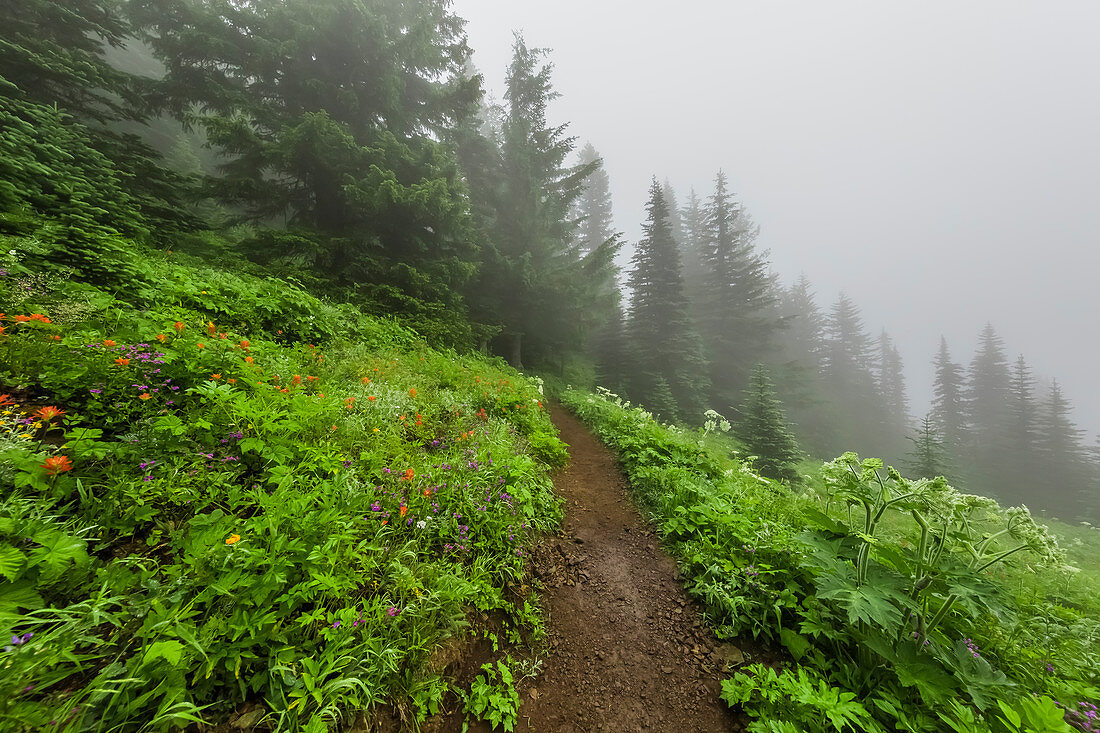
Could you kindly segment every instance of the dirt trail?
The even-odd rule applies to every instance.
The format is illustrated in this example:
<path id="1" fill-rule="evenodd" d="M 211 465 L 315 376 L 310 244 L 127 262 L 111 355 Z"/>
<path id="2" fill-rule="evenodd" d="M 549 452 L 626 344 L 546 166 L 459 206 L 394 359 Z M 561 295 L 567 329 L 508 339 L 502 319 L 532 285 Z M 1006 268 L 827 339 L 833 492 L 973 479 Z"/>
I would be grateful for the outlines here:
<path id="1" fill-rule="evenodd" d="M 559 732 L 618 731 L 740 731 L 741 725 L 718 698 L 721 671 L 727 661 L 739 661 L 740 652 L 732 646 L 719 644 L 701 623 L 698 610 L 685 594 L 674 562 L 661 551 L 658 541 L 628 497 L 626 484 L 613 456 L 578 420 L 556 405 L 551 414 L 570 450 L 571 464 L 555 478 L 556 492 L 567 501 L 563 536 L 545 541 L 535 555 L 536 573 L 545 585 L 544 602 L 549 615 L 549 651 L 538 678 L 521 686 L 523 699 L 517 731 Z"/>

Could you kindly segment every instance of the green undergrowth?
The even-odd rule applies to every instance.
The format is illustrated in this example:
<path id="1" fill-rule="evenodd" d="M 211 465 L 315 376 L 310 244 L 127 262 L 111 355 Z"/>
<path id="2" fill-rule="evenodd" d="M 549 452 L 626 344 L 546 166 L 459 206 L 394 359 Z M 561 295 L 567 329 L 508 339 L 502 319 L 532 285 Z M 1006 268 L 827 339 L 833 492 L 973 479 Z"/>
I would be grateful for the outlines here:
<path id="1" fill-rule="evenodd" d="M 429 349 L 402 325 L 327 303 L 284 281 L 225 272 L 167 255 L 151 255 L 143 278 L 131 288 L 95 287 L 35 266 L 33 239 L 8 237 L 0 257 L 0 614 L 0 633 L 10 641 L 0 653 L 0 729 L 86 731 L 163 730 L 233 721 L 263 730 L 337 730 L 389 704 L 411 728 L 438 711 L 449 686 L 434 658 L 443 641 L 471 633 L 470 618 L 491 612 L 515 642 L 543 628 L 534 599 L 526 598 L 527 552 L 536 534 L 556 527 L 561 517 L 548 472 L 567 455 L 541 402 L 541 385 L 494 360 Z"/>
<path id="2" fill-rule="evenodd" d="M 1096 584 L 1095 567 L 1073 565 L 1094 542 L 1080 541 L 1069 554 L 1024 508 L 1003 509 L 990 499 L 958 493 L 941 479 L 908 480 L 879 461 L 846 454 L 805 477 L 801 491 L 761 477 L 730 454 L 731 444 L 703 431 L 660 424 L 648 413 L 604 391 L 565 390 L 561 400 L 617 454 L 640 504 L 648 511 L 681 568 L 688 591 L 703 604 L 709 625 L 724 639 L 752 638 L 775 652 L 735 672 L 723 685 L 723 698 L 755 718 L 749 730 L 794 733 L 798 731 L 1095 731 L 1100 687 L 1100 630 L 1095 603 L 1084 595 Z"/>

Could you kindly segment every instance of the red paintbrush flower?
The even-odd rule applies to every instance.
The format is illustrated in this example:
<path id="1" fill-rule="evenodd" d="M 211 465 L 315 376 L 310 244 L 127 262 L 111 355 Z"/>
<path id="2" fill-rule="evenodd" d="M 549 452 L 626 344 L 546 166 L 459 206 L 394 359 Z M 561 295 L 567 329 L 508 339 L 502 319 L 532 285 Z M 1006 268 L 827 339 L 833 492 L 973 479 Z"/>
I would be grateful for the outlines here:
<path id="1" fill-rule="evenodd" d="M 48 475 L 55 476 L 63 472 L 70 471 L 73 467 L 69 458 L 63 455 L 58 455 L 47 458 L 41 467 L 46 469 Z"/>
<path id="2" fill-rule="evenodd" d="M 48 423 L 65 414 L 66 413 L 55 406 L 46 406 L 38 409 L 34 414 L 34 418 L 37 420 Z"/>

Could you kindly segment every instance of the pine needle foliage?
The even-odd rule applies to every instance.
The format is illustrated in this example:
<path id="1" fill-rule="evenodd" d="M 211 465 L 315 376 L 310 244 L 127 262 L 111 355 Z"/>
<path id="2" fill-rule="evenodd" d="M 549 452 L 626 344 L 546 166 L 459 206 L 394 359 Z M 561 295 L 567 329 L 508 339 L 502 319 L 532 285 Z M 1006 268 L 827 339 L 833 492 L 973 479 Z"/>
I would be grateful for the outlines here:
<path id="1" fill-rule="evenodd" d="M 742 418 L 737 427 L 737 433 L 750 452 L 757 457 L 755 466 L 763 476 L 793 483 L 798 482 L 798 475 L 793 466 L 801 457 L 797 443 L 788 425 L 784 411 L 767 368 L 763 365 L 757 365 L 753 371 L 741 410 Z"/>

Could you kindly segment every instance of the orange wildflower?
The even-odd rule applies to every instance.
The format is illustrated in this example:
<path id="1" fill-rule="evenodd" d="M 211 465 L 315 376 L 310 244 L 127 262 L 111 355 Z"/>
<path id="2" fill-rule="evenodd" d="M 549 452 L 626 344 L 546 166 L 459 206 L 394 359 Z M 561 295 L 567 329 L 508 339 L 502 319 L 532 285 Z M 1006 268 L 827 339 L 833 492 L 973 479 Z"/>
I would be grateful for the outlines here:
<path id="1" fill-rule="evenodd" d="M 234 384 L 238 381 L 234 378 L 230 378 L 226 380 L 228 381 L 227 382 L 231 384 Z"/>
<path id="2" fill-rule="evenodd" d="M 235 544 L 241 540 L 241 536 L 234 533 L 229 536 L 225 541 L 225 545 L 231 545 Z"/>
<path id="3" fill-rule="evenodd" d="M 401 517 L 405 517 L 407 515 L 408 511 L 408 507 L 404 505 L 400 506 L 399 514 Z"/>
<path id="4" fill-rule="evenodd" d="M 415 398 L 417 394 L 417 392 L 416 388 L 410 388 L 409 391 L 410 396 Z"/>
<path id="5" fill-rule="evenodd" d="M 165 339 L 167 338 L 165 334 L 157 334 L 155 338 L 159 342 L 163 343 L 167 340 Z"/>
<path id="6" fill-rule="evenodd" d="M 45 324 L 50 324 L 51 320 L 47 317 L 43 315 L 38 313 L 30 314 L 30 320 L 35 320 L 41 322 Z"/>
<path id="7" fill-rule="evenodd" d="M 123 366 L 127 366 L 130 364 L 130 360 L 127 358 L 119 357 L 114 360 L 115 363 Z"/>
<path id="8" fill-rule="evenodd" d="M 207 325 L 208 333 L 212 336 L 216 334 L 216 326 L 211 320 Z"/>
<path id="9" fill-rule="evenodd" d="M 227 338 L 227 334 L 225 333 L 221 333 L 217 335 L 219 339 L 226 340 Z"/>
<path id="10" fill-rule="evenodd" d="M 34 414 L 34 419 L 48 423 L 66 413 L 55 406 L 46 406 L 38 409 Z"/>
<path id="11" fill-rule="evenodd" d="M 25 315 L 18 315 L 13 318 L 14 322 L 23 323 L 27 322 L 32 319 Z"/>
<path id="12" fill-rule="evenodd" d="M 315 376 L 308 376 L 305 378 L 309 381 L 315 381 L 319 378 Z"/>
<path id="13" fill-rule="evenodd" d="M 335 432 L 338 428 L 336 424 L 332 425 L 331 430 Z"/>
<path id="14" fill-rule="evenodd" d="M 0 394 L 0 406 L 13 405 L 17 403 L 13 400 L 12 401 L 10 394 Z"/>
<path id="15" fill-rule="evenodd" d="M 404 473 L 402 479 L 407 481 L 411 481 L 415 477 L 415 473 L 413 469 L 409 467 Z"/>
<path id="16" fill-rule="evenodd" d="M 139 394 L 139 398 L 143 400 L 147 400 L 151 399 L 152 395 L 147 392 L 140 395 Z"/>
<path id="17" fill-rule="evenodd" d="M 200 349 L 204 349 L 205 347 L 204 343 L 200 342 L 196 344 L 196 348 Z"/>
<path id="18" fill-rule="evenodd" d="M 422 491 L 423 495 L 423 496 L 428 497 L 432 494 L 430 489 L 426 489 Z"/>
<path id="19" fill-rule="evenodd" d="M 110 339 L 106 339 L 103 341 L 103 345 L 108 348 L 109 348 L 113 347 L 117 345 L 115 341 Z"/>
<path id="20" fill-rule="evenodd" d="M 292 383 L 296 385 L 300 385 L 302 380 L 300 375 L 294 375 L 292 379 Z"/>
<path id="21" fill-rule="evenodd" d="M 250 364 L 254 363 L 254 358 L 250 356 L 246 356 L 244 360 L 246 363 Z"/>
<path id="22" fill-rule="evenodd" d="M 48 475 L 55 476 L 63 472 L 70 471 L 73 467 L 69 458 L 63 455 L 58 455 L 47 458 L 41 467 L 46 469 Z"/>
<path id="23" fill-rule="evenodd" d="M 247 350 L 248 350 L 250 346 L 250 342 L 247 340 L 242 340 L 239 345 L 242 349 Z"/>
<path id="24" fill-rule="evenodd" d="M 211 379 L 215 381 L 220 380 L 222 375 L 219 373 L 214 373 L 212 374 L 211 375 Z"/>
<path id="25" fill-rule="evenodd" d="M 376 396 L 372 395 L 371 395 L 367 397 L 367 400 L 372 402 L 376 400 Z"/>
<path id="26" fill-rule="evenodd" d="M 362 383 L 365 384 L 370 384 L 371 382 L 370 378 L 368 377 L 363 377 L 362 379 Z"/>
<path id="27" fill-rule="evenodd" d="M 60 341 L 61 337 L 58 335 L 54 334 L 49 337 L 49 340 L 56 341 Z M 3 327 L 0 327 L 0 334 L 4 333 L 3 332 Z"/>
<path id="28" fill-rule="evenodd" d="M 1 326 L 0 327 L 0 335 L 3 335 L 5 332 L 5 327 Z"/>
<path id="29" fill-rule="evenodd" d="M 173 324 L 174 328 L 177 332 L 181 332 L 185 328 L 185 324 L 181 322 L 178 321 Z"/>

